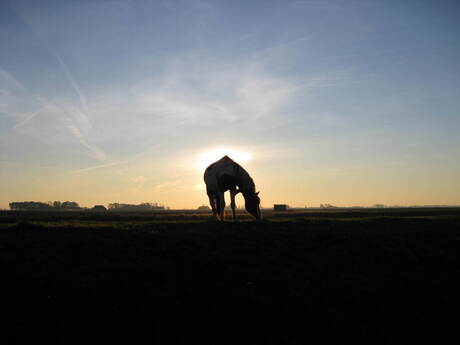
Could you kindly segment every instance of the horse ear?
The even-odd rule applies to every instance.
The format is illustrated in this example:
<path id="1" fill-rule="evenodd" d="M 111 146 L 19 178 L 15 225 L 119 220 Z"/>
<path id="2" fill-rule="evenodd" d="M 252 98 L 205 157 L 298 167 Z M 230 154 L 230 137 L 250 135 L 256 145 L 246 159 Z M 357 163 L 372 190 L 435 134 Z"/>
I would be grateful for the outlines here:
<path id="1" fill-rule="evenodd" d="M 257 195 L 261 192 L 259 191 L 255 193 Z"/>

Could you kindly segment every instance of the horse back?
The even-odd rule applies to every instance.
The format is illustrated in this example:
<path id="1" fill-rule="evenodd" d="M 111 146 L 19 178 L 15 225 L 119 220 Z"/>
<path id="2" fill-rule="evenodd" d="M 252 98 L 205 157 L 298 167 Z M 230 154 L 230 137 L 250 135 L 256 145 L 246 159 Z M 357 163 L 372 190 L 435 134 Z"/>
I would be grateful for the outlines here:
<path id="1" fill-rule="evenodd" d="M 204 174 L 204 178 L 207 188 L 209 195 L 209 191 L 214 192 L 216 191 L 216 189 L 220 192 L 224 192 L 228 190 L 236 190 L 237 187 L 241 187 L 244 182 L 245 178 L 250 180 L 249 174 L 237 163 L 230 159 L 230 158 L 226 156 L 218 161 L 212 164 L 206 169 Z"/>

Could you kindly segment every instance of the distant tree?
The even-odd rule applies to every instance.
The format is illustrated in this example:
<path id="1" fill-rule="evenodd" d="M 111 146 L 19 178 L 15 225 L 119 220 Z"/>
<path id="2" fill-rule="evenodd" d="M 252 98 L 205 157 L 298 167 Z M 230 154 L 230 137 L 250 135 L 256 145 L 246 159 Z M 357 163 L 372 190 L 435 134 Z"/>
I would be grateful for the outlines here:
<path id="1" fill-rule="evenodd" d="M 53 203 L 53 207 L 57 209 L 60 209 L 62 205 L 63 204 L 59 201 L 54 201 Z"/>
<path id="2" fill-rule="evenodd" d="M 77 202 L 67 201 L 66 201 L 61 204 L 61 208 L 67 210 L 78 209 L 80 208 Z"/>
<path id="3" fill-rule="evenodd" d="M 108 205 L 108 209 L 110 210 L 114 210 L 117 209 L 119 204 L 117 203 L 109 203 Z"/>
<path id="4" fill-rule="evenodd" d="M 11 210 L 48 210 L 53 209 L 51 208 L 53 207 L 46 203 L 40 202 L 29 201 L 26 201 L 22 202 L 11 202 L 9 205 Z"/>
<path id="5" fill-rule="evenodd" d="M 322 204 L 321 203 L 320 208 L 337 208 L 337 206 L 334 206 L 330 204 Z"/>
<path id="6" fill-rule="evenodd" d="M 107 208 L 105 206 L 101 205 L 96 205 L 90 210 L 97 211 L 107 211 Z"/>

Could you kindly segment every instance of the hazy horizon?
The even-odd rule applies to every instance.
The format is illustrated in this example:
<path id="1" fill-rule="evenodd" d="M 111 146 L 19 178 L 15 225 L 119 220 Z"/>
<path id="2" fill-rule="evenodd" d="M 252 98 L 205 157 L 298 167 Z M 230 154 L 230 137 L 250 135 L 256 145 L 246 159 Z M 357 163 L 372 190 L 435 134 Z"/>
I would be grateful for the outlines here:
<path id="1" fill-rule="evenodd" d="M 427 208 L 425 209 L 436 208 L 460 208 L 460 205 L 440 205 L 436 204 L 418 205 L 385 205 L 381 204 L 367 205 L 345 205 L 339 206 L 326 203 L 324 204 L 315 205 L 293 206 L 287 204 L 287 210 L 293 210 L 322 209 L 326 210 L 343 209 L 397 209 L 395 208 L 408 209 L 412 208 L 417 209 Z M 178 208 L 172 208 L 167 205 L 157 204 L 158 208 L 146 209 L 111 209 L 108 207 L 110 203 L 105 204 L 85 205 L 78 205 L 79 209 L 40 209 L 35 211 L 40 212 L 54 211 L 71 212 L 92 210 L 96 206 L 105 206 L 109 212 L 110 211 L 127 213 L 134 212 L 150 212 L 199 211 L 203 212 L 207 211 L 211 212 L 210 206 L 205 204 L 194 207 Z M 263 211 L 269 210 L 274 210 L 274 205 L 261 205 L 260 209 Z M 236 211 L 246 212 L 244 206 L 244 200 L 243 203 L 236 205 Z M 24 202 L 37 202 L 52 205 L 54 201 L 46 201 L 24 200 Z M 229 201 L 226 206 L 227 217 L 231 211 Z M 130 204 L 118 203 L 121 204 L 131 206 L 137 206 L 140 204 Z M 11 211 L 23 211 L 28 209 L 14 209 Z M 12 208 L 0 208 L 3 211 L 8 211 Z M 198 209 L 204 205 L 209 209 Z M 97 212 L 101 212 L 100 208 Z M 73 200 L 73 201 L 78 203 L 78 201 Z"/>
<path id="2" fill-rule="evenodd" d="M 295 207 L 313 206 L 328 203 L 336 206 L 407 205 L 460 205 L 460 49 L 459 2 L 315 0 L 250 2 L 236 1 L 17 1 L 0 1 L 0 208 L 7 208 L 11 201 L 75 201 L 88 208 L 95 204 L 157 202 L 175 209 L 191 209 L 208 204 L 202 177 L 206 166 L 228 153 L 252 175 L 264 208 L 280 202 Z M 244 204 L 239 194 L 237 204 Z"/>

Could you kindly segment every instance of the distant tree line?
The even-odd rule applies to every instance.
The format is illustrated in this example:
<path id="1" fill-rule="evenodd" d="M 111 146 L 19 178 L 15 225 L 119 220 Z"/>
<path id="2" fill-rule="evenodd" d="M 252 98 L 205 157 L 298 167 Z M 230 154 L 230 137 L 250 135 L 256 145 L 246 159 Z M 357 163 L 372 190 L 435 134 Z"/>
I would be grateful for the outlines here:
<path id="1" fill-rule="evenodd" d="M 58 201 L 50 202 L 46 203 L 42 202 L 28 201 L 21 202 L 13 202 L 9 203 L 10 210 L 77 210 L 82 209 L 77 202 L 69 201 L 62 202 Z"/>
<path id="2" fill-rule="evenodd" d="M 124 211 L 146 211 L 159 210 L 163 210 L 167 209 L 165 206 L 157 203 L 142 203 L 137 205 L 133 204 L 115 203 L 109 203 L 108 208 L 109 210 Z"/>
<path id="3" fill-rule="evenodd" d="M 40 210 L 47 211 L 60 210 L 64 211 L 75 210 L 89 210 L 88 208 L 80 207 L 77 202 L 69 201 L 40 202 L 32 201 L 24 201 L 20 202 L 13 202 L 9 203 L 10 210 Z M 144 211 L 165 210 L 170 208 L 165 206 L 158 203 L 149 203 L 145 202 L 139 204 L 111 203 L 107 206 L 109 210 L 124 211 Z M 105 207 L 101 205 L 97 205 L 91 210 L 97 210 L 99 211 L 105 209 Z"/>

